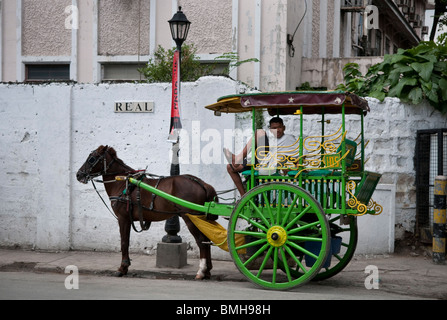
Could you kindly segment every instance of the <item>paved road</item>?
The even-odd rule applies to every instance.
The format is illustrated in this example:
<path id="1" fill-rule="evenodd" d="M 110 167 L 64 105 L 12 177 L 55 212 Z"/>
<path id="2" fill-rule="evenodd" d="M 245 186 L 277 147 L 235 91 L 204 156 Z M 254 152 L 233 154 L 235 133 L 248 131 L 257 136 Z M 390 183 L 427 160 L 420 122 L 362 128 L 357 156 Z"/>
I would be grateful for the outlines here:
<path id="1" fill-rule="evenodd" d="M 212 280 L 200 282 L 192 281 L 197 271 L 198 259 L 190 259 L 188 265 L 180 269 L 157 268 L 155 257 L 142 254 L 132 254 L 132 267 L 127 278 L 110 277 L 116 269 L 121 257 L 120 253 L 80 252 L 82 251 L 46 252 L 19 250 L 0 250 L 0 299 L 88 299 L 127 299 L 170 300 L 170 304 L 177 305 L 172 300 L 191 300 L 199 302 L 210 299 L 219 302 L 241 300 L 309 300 L 336 299 L 340 300 L 351 299 L 375 300 L 418 299 L 447 299 L 447 265 L 434 265 L 430 258 L 419 255 L 414 256 L 402 255 L 355 256 L 344 270 L 332 278 L 319 282 L 311 282 L 289 291 L 276 291 L 264 290 L 249 282 L 237 269 L 232 261 L 223 261 L 215 260 L 212 275 Z M 66 266 L 76 266 L 79 271 L 79 289 L 66 290 L 65 285 L 66 281 L 71 275 L 64 273 Z M 370 267 L 377 269 L 377 281 L 367 283 L 378 285 L 378 289 L 368 289 L 364 286 L 371 274 Z"/>
<path id="2" fill-rule="evenodd" d="M 375 300 L 404 299 L 420 299 L 408 295 L 392 293 L 378 289 L 367 290 L 363 284 L 353 285 L 346 285 L 336 280 L 328 280 L 318 283 L 309 283 L 302 287 L 293 289 L 289 291 L 279 291 L 263 290 L 248 282 L 218 281 L 196 281 L 190 280 L 134 278 L 129 277 L 121 278 L 93 275 L 79 275 L 79 289 L 66 289 L 66 281 L 69 288 L 75 284 L 68 274 L 26 272 L 0 272 L 0 299 L 19 299 L 23 300 L 30 299 L 88 299 L 137 299 L 160 300 L 218 300 L 222 302 L 229 300 L 286 300 L 357 299 Z"/>

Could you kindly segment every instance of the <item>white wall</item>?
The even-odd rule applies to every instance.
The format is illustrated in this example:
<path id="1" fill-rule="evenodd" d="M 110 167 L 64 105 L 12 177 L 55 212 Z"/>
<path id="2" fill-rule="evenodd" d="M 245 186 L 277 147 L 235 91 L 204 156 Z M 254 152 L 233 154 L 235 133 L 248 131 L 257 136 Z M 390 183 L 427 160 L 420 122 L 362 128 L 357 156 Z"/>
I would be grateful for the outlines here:
<path id="1" fill-rule="evenodd" d="M 117 221 L 109 213 L 95 192 L 91 184 L 83 185 L 76 180 L 76 172 L 86 159 L 89 153 L 101 144 L 113 146 L 122 160 L 137 170 L 147 168 L 148 172 L 161 175 L 169 175 L 171 143 L 167 142 L 170 120 L 171 84 L 125 84 L 77 85 L 56 84 L 44 85 L 0 84 L 0 91 L 0 177 L 5 183 L 0 186 L 0 192 L 4 198 L 0 211 L 0 245 L 45 249 L 119 250 L 120 242 Z M 200 150 L 207 154 L 207 146 L 215 131 L 221 132 L 234 128 L 234 117 L 225 114 L 218 118 L 203 107 L 215 102 L 218 97 L 239 92 L 239 85 L 228 78 L 205 77 L 194 83 L 182 83 L 181 107 L 182 123 L 190 139 L 203 139 Z M 181 164 L 181 173 L 189 173 L 201 177 L 219 190 L 229 189 L 233 187 L 220 158 L 218 164 Z M 150 232 L 139 234 L 132 233 L 130 247 L 134 250 L 152 250 L 164 234 L 164 223 L 154 223 Z M 155 101 L 155 113 L 114 113 L 114 101 Z M 194 241 L 185 227 L 179 234 L 196 249 Z M 198 135 L 191 136 L 191 124 L 195 124 Z M 103 186 L 97 184 L 102 196 L 107 199 Z M 215 151 L 221 157 L 221 148 Z"/>
<path id="2" fill-rule="evenodd" d="M 430 106 L 428 102 L 424 101 L 420 105 L 404 104 L 397 98 L 388 98 L 382 103 L 375 99 L 368 99 L 371 109 L 370 115 L 366 117 L 366 125 L 365 129 L 368 134 L 367 138 L 371 140 L 366 150 L 370 160 L 367 164 L 367 169 L 383 173 L 381 183 L 396 185 L 396 196 L 395 203 L 396 239 L 402 238 L 405 231 L 414 232 L 416 220 L 416 192 L 414 159 L 415 155 L 417 130 L 447 128 L 447 114 L 442 114 Z"/>
<path id="3" fill-rule="evenodd" d="M 395 222 L 396 188 L 395 184 L 379 184 L 376 189 L 373 196 L 374 201 L 383 207 L 383 212 L 379 215 L 366 215 L 357 217 L 358 229 L 358 242 L 357 244 L 356 253 L 373 254 L 391 253 L 394 252 L 395 234 Z"/>
<path id="4" fill-rule="evenodd" d="M 171 84 L 46 84 L 40 85 L 0 84 L 0 173 L 2 201 L 0 208 L 0 246 L 46 249 L 107 250 L 119 251 L 120 242 L 117 221 L 109 213 L 95 192 L 91 184 L 83 185 L 76 180 L 75 174 L 90 152 L 102 144 L 113 146 L 122 160 L 137 170 L 146 168 L 150 173 L 169 175 L 171 145 L 167 140 L 170 117 Z M 403 105 L 396 99 L 386 99 L 384 104 L 369 98 L 371 113 L 365 118 L 366 134 L 371 141 L 367 148 L 368 170 L 384 173 L 380 185 L 373 197 L 384 205 L 384 213 L 378 217 L 360 217 L 359 253 L 392 251 L 395 231 L 402 230 L 413 231 L 415 219 L 415 193 L 413 159 L 416 134 L 417 129 L 442 128 L 447 126 L 447 119 L 427 105 L 417 106 Z M 233 115 L 215 116 L 203 107 L 224 95 L 239 93 L 240 85 L 227 78 L 205 77 L 195 83 L 182 83 L 182 123 L 188 134 L 182 141 L 201 141 L 198 156 L 192 142 L 181 153 L 190 152 L 190 162 L 181 164 L 181 172 L 197 175 L 219 190 L 232 189 L 233 185 L 226 172 L 226 163 L 221 151 L 224 144 L 230 148 L 233 142 L 221 134 L 227 130 L 251 126 L 245 116 L 235 120 Z M 154 223 L 149 232 L 131 235 L 131 250 L 152 253 L 164 234 L 164 223 Z M 114 101 L 155 101 L 155 113 L 114 113 Z M 185 227 L 179 233 L 189 245 L 191 255 L 197 253 L 196 244 Z M 287 132 L 300 132 L 296 119 L 285 117 Z M 314 118 L 305 121 L 305 131 L 310 133 L 320 125 Z M 228 257 L 227 253 L 213 247 L 215 257 Z M 102 196 L 108 198 L 102 185 L 97 184 Z M 348 130 L 360 124 L 348 121 Z M 222 225 L 227 228 L 227 220 L 220 219 Z M 370 227 L 370 219 L 374 221 L 374 227 Z"/>

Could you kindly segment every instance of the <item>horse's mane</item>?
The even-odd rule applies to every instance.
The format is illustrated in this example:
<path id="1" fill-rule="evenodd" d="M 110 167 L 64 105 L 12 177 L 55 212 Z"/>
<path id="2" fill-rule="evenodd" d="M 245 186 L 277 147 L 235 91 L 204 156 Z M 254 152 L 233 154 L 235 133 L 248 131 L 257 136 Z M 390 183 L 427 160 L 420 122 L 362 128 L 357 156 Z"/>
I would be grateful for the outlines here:
<path id="1" fill-rule="evenodd" d="M 123 162 L 120 158 L 118 158 L 116 150 L 114 148 L 107 145 L 106 146 L 102 145 L 97 148 L 97 152 L 101 154 L 105 153 L 107 151 L 114 159 L 115 157 L 115 161 L 119 162 L 121 165 L 131 168 Z"/>

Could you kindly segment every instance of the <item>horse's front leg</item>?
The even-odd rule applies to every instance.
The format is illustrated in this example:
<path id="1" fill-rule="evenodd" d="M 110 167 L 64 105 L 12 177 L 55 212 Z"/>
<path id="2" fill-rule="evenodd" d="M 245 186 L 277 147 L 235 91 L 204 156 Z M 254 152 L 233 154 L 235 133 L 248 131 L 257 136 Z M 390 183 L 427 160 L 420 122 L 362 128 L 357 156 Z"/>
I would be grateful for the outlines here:
<path id="1" fill-rule="evenodd" d="M 129 254 L 129 250 L 130 232 L 131 222 L 128 217 L 119 217 L 118 221 L 119 223 L 121 243 L 122 260 L 117 275 L 119 277 L 126 275 L 128 271 L 128 268 L 131 264 Z"/>

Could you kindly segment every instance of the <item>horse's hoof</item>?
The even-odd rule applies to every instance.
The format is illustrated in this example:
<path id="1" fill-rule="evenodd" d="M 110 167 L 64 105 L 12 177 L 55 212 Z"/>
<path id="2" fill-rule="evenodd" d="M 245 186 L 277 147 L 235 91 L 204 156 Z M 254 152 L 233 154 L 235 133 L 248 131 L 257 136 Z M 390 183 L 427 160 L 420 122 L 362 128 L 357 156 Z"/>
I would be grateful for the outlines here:
<path id="1" fill-rule="evenodd" d="M 115 273 L 115 277 L 123 277 L 124 275 L 122 272 L 118 271 Z"/>
<path id="2" fill-rule="evenodd" d="M 208 280 L 212 277 L 209 275 L 201 275 L 197 274 L 195 278 L 195 280 Z"/>

